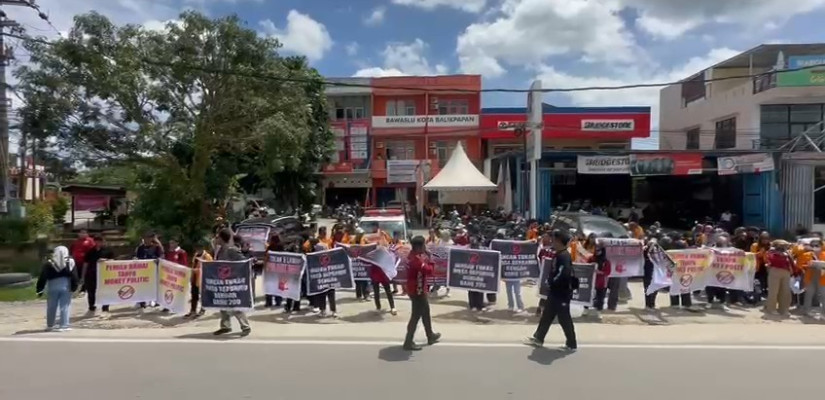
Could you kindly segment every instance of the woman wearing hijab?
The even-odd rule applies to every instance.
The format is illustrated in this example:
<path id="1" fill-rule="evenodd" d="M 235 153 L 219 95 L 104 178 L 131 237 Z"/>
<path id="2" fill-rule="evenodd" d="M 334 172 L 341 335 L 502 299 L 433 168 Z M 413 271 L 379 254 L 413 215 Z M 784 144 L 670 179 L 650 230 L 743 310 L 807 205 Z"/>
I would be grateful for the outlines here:
<path id="1" fill-rule="evenodd" d="M 47 289 L 47 323 L 46 330 L 50 331 L 55 329 L 56 316 L 59 309 L 60 318 L 57 330 L 62 331 L 70 330 L 69 323 L 70 306 L 72 293 L 78 289 L 79 279 L 74 260 L 70 257 L 68 248 L 59 245 L 54 251 L 50 260 L 43 266 L 36 285 L 37 296 L 42 296 L 43 292 Z"/>

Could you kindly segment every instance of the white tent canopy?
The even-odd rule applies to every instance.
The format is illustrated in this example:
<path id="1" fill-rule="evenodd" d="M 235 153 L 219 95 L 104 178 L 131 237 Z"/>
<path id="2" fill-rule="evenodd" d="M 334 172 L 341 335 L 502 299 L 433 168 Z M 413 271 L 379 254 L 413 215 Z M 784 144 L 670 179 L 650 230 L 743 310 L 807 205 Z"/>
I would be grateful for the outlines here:
<path id="1" fill-rule="evenodd" d="M 492 182 L 481 172 L 476 167 L 469 159 L 466 154 L 461 143 L 459 141 L 450 158 L 444 167 L 439 173 L 424 186 L 424 190 L 433 191 L 472 191 L 497 190 L 497 185 Z"/>

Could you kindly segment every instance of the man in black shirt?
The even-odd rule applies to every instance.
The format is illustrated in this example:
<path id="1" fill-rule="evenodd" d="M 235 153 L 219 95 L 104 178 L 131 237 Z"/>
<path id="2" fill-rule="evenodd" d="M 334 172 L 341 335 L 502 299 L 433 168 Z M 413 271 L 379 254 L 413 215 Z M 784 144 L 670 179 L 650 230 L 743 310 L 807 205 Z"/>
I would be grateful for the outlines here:
<path id="1" fill-rule="evenodd" d="M 552 234 L 554 247 L 556 252 L 552 271 L 548 275 L 549 294 L 537 328 L 534 335 L 525 339 L 525 344 L 536 347 L 542 347 L 546 336 L 553 321 L 557 318 L 564 332 L 566 339 L 566 343 L 562 350 L 573 351 L 577 350 L 577 344 L 574 327 L 570 311 L 570 302 L 574 290 L 578 289 L 578 279 L 572 274 L 572 259 L 567 247 L 570 240 L 570 234 L 563 230 L 554 230 Z"/>
<path id="2" fill-rule="evenodd" d="M 106 245 L 103 235 L 95 235 L 93 238 L 95 247 L 88 251 L 84 258 L 86 265 L 84 269 L 84 285 L 87 292 L 88 310 L 91 314 L 96 311 L 96 290 L 98 262 L 116 258 L 114 254 Z M 109 312 L 109 305 L 102 305 L 102 311 Z"/>

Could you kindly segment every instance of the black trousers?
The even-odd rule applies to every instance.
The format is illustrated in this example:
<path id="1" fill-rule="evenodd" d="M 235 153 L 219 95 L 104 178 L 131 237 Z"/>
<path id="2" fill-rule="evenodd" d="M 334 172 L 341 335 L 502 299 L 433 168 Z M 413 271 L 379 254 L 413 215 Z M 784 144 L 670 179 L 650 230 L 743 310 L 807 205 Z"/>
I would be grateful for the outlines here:
<path id="1" fill-rule="evenodd" d="M 468 291 L 468 302 L 470 310 L 480 310 L 484 308 L 484 293 L 475 291 Z"/>
<path id="2" fill-rule="evenodd" d="M 88 310 L 93 312 L 96 308 L 96 278 L 92 277 L 91 279 L 86 278 L 85 286 L 87 294 Z M 102 311 L 107 312 L 109 311 L 109 305 L 102 305 Z"/>
<path id="3" fill-rule="evenodd" d="M 656 301 L 657 293 L 656 291 L 648 295 L 647 290 L 652 282 L 652 276 L 645 275 L 643 279 L 643 285 L 645 292 L 645 307 L 649 309 L 654 309 Z"/>
<path id="4" fill-rule="evenodd" d="M 717 287 L 707 286 L 705 289 L 707 297 L 708 304 L 713 304 L 715 299 L 719 303 L 723 304 L 725 303 L 726 295 L 726 289 Z"/>
<path id="5" fill-rule="evenodd" d="M 607 294 L 607 290 L 606 286 L 605 288 L 595 288 L 595 297 L 593 302 L 593 306 L 596 310 L 601 311 L 604 309 L 605 302 L 605 298 Z"/>
<path id="6" fill-rule="evenodd" d="M 392 290 L 389 283 L 381 283 L 372 281 L 372 286 L 375 305 L 377 310 L 381 310 L 380 288 L 383 287 L 385 293 L 387 297 L 390 309 L 395 309 L 395 304 L 393 296 Z"/>
<path id="7" fill-rule="evenodd" d="M 191 303 L 190 312 L 193 314 L 197 313 L 198 305 L 200 297 L 200 287 L 196 286 L 193 284 L 190 291 L 191 297 Z"/>
<path id="8" fill-rule="evenodd" d="M 431 322 L 430 308 L 427 295 L 426 294 L 416 295 L 410 294 L 411 312 L 407 328 L 407 332 L 404 344 L 408 345 L 413 343 L 419 320 L 421 320 L 428 338 L 432 338 L 434 334 Z"/>
<path id="9" fill-rule="evenodd" d="M 617 309 L 619 300 L 619 294 L 621 287 L 621 278 L 608 278 L 608 291 L 607 308 L 612 311 L 614 311 Z"/>
<path id="10" fill-rule="evenodd" d="M 281 296 L 267 295 L 265 295 L 265 307 L 281 306 L 283 299 Z"/>
<path id="11" fill-rule="evenodd" d="M 358 280 L 360 281 L 355 281 L 355 290 L 357 299 L 369 299 L 369 288 L 370 282 L 368 281 Z"/>
<path id="12" fill-rule="evenodd" d="M 292 299 L 286 299 L 285 304 L 285 310 L 289 312 L 296 312 L 300 311 L 300 300 L 297 301 Z"/>
<path id="13" fill-rule="evenodd" d="M 486 296 L 487 302 L 491 304 L 495 304 L 497 301 L 497 294 L 495 293 L 487 293 Z"/>
<path id="14" fill-rule="evenodd" d="M 324 293 L 320 294 L 316 297 L 317 302 L 316 306 L 322 311 L 326 311 L 327 307 L 327 301 L 329 304 L 329 310 L 334 313 L 337 312 L 335 290 L 331 289 Z"/>
<path id="15" fill-rule="evenodd" d="M 670 295 L 670 302 L 671 306 L 675 306 L 690 307 L 692 306 L 692 297 L 690 292 L 685 294 L 677 295 Z"/>
<path id="16" fill-rule="evenodd" d="M 543 343 L 553 321 L 557 319 L 565 335 L 566 341 L 566 346 L 572 348 L 577 348 L 577 343 L 574 325 L 570 312 L 570 305 L 569 301 L 564 301 L 550 296 L 547 300 L 537 328 L 533 336 L 538 342 Z"/>

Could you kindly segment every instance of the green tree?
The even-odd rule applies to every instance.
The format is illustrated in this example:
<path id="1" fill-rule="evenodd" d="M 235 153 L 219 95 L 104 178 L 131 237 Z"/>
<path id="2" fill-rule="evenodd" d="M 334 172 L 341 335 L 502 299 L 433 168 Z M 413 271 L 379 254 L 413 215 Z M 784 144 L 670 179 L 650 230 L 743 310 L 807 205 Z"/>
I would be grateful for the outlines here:
<path id="1" fill-rule="evenodd" d="M 68 37 L 51 44 L 27 41 L 33 67 L 19 68 L 16 76 L 38 88 L 53 80 L 72 106 L 52 131 L 60 146 L 87 166 L 116 165 L 138 168 L 134 185 L 138 195 L 133 221 L 137 219 L 136 229 L 154 229 L 189 240 L 196 240 L 213 224 L 216 208 L 229 194 L 236 175 L 244 173 L 256 176 L 263 185 L 270 185 L 279 193 L 289 193 L 297 201 L 312 195 L 315 170 L 331 150 L 332 136 L 326 122 L 326 104 L 320 75 L 301 58 L 283 58 L 278 55 L 279 43 L 274 39 L 261 37 L 253 30 L 244 27 L 236 16 L 212 19 L 195 12 L 186 12 L 162 31 L 150 31 L 135 25 L 116 26 L 103 16 L 95 13 L 77 16 Z"/>

